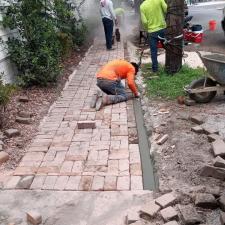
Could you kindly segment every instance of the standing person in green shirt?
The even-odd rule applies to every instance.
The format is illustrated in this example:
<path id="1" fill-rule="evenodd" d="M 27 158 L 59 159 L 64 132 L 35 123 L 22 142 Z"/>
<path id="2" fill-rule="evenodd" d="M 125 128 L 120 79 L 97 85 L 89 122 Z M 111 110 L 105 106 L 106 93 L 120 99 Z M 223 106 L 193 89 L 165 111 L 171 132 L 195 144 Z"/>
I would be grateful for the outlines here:
<path id="1" fill-rule="evenodd" d="M 165 36 L 165 27 L 166 29 L 165 15 L 167 11 L 167 5 L 164 0 L 146 0 L 141 4 L 140 8 L 141 16 L 141 20 L 144 28 L 148 33 L 149 42 L 150 46 L 152 63 L 152 72 L 158 72 L 157 47 L 157 44 L 159 40 L 158 36 L 163 37 Z"/>

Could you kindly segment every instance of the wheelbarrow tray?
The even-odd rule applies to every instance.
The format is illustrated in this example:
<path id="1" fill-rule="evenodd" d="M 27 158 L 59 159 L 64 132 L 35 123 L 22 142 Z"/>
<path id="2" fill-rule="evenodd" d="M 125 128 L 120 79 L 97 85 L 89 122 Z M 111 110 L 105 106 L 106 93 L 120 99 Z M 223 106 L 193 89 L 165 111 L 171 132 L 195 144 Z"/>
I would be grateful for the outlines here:
<path id="1" fill-rule="evenodd" d="M 199 53 L 202 60 L 205 66 L 211 77 L 221 85 L 225 85 L 225 55 L 223 54 L 206 52 L 202 51 L 199 52 Z"/>

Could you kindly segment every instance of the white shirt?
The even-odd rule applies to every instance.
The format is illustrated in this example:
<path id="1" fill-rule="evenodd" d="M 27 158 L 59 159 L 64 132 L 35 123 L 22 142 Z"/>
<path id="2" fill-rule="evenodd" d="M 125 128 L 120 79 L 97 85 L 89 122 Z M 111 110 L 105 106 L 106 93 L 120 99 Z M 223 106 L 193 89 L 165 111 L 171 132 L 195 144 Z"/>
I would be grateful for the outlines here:
<path id="1" fill-rule="evenodd" d="M 111 0 L 101 0 L 100 3 L 100 9 L 101 17 L 103 18 L 107 18 L 112 20 L 116 20 L 116 16 L 113 8 L 113 4 Z"/>

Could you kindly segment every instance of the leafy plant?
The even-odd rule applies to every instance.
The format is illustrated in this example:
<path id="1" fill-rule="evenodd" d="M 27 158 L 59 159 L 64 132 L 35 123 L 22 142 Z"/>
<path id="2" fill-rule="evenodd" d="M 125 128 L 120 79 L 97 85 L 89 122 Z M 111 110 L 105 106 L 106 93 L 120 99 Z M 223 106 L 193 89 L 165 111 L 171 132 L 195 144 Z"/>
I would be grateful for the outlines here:
<path id="1" fill-rule="evenodd" d="M 7 103 L 9 100 L 11 94 L 15 91 L 16 87 L 12 85 L 8 84 L 6 84 L 4 85 L 2 80 L 2 76 L 3 74 L 4 73 L 0 74 L 0 108 L 4 107 Z"/>
<path id="2" fill-rule="evenodd" d="M 10 5 L 7 9 L 3 18 L 3 27 L 18 31 L 18 37 L 10 37 L 6 43 L 10 57 L 17 67 L 19 72 L 19 84 L 23 86 L 40 85 L 45 86 L 52 82 L 56 82 L 57 78 L 60 73 L 61 67 L 60 63 L 62 56 L 68 55 L 72 48 L 82 44 L 84 42 L 86 33 L 85 27 L 79 15 L 77 17 L 74 12 L 74 8 L 79 9 L 79 6 L 73 6 L 66 0 L 37 0 L 33 1 L 27 0 L 19 0 L 15 1 L 9 0 Z"/>

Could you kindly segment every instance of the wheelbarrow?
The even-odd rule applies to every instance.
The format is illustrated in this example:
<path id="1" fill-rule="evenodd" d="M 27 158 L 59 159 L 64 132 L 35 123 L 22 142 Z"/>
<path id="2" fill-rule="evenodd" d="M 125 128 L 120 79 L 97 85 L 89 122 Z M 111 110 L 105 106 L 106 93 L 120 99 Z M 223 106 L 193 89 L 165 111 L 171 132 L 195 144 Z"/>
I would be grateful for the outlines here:
<path id="1" fill-rule="evenodd" d="M 204 77 L 197 80 L 194 80 L 190 85 L 185 87 L 184 89 L 191 99 L 196 101 L 198 103 L 207 103 L 211 101 L 216 95 L 217 93 L 221 93 L 225 94 L 225 55 L 223 54 L 213 53 L 200 51 L 199 54 L 209 74 Z"/>

